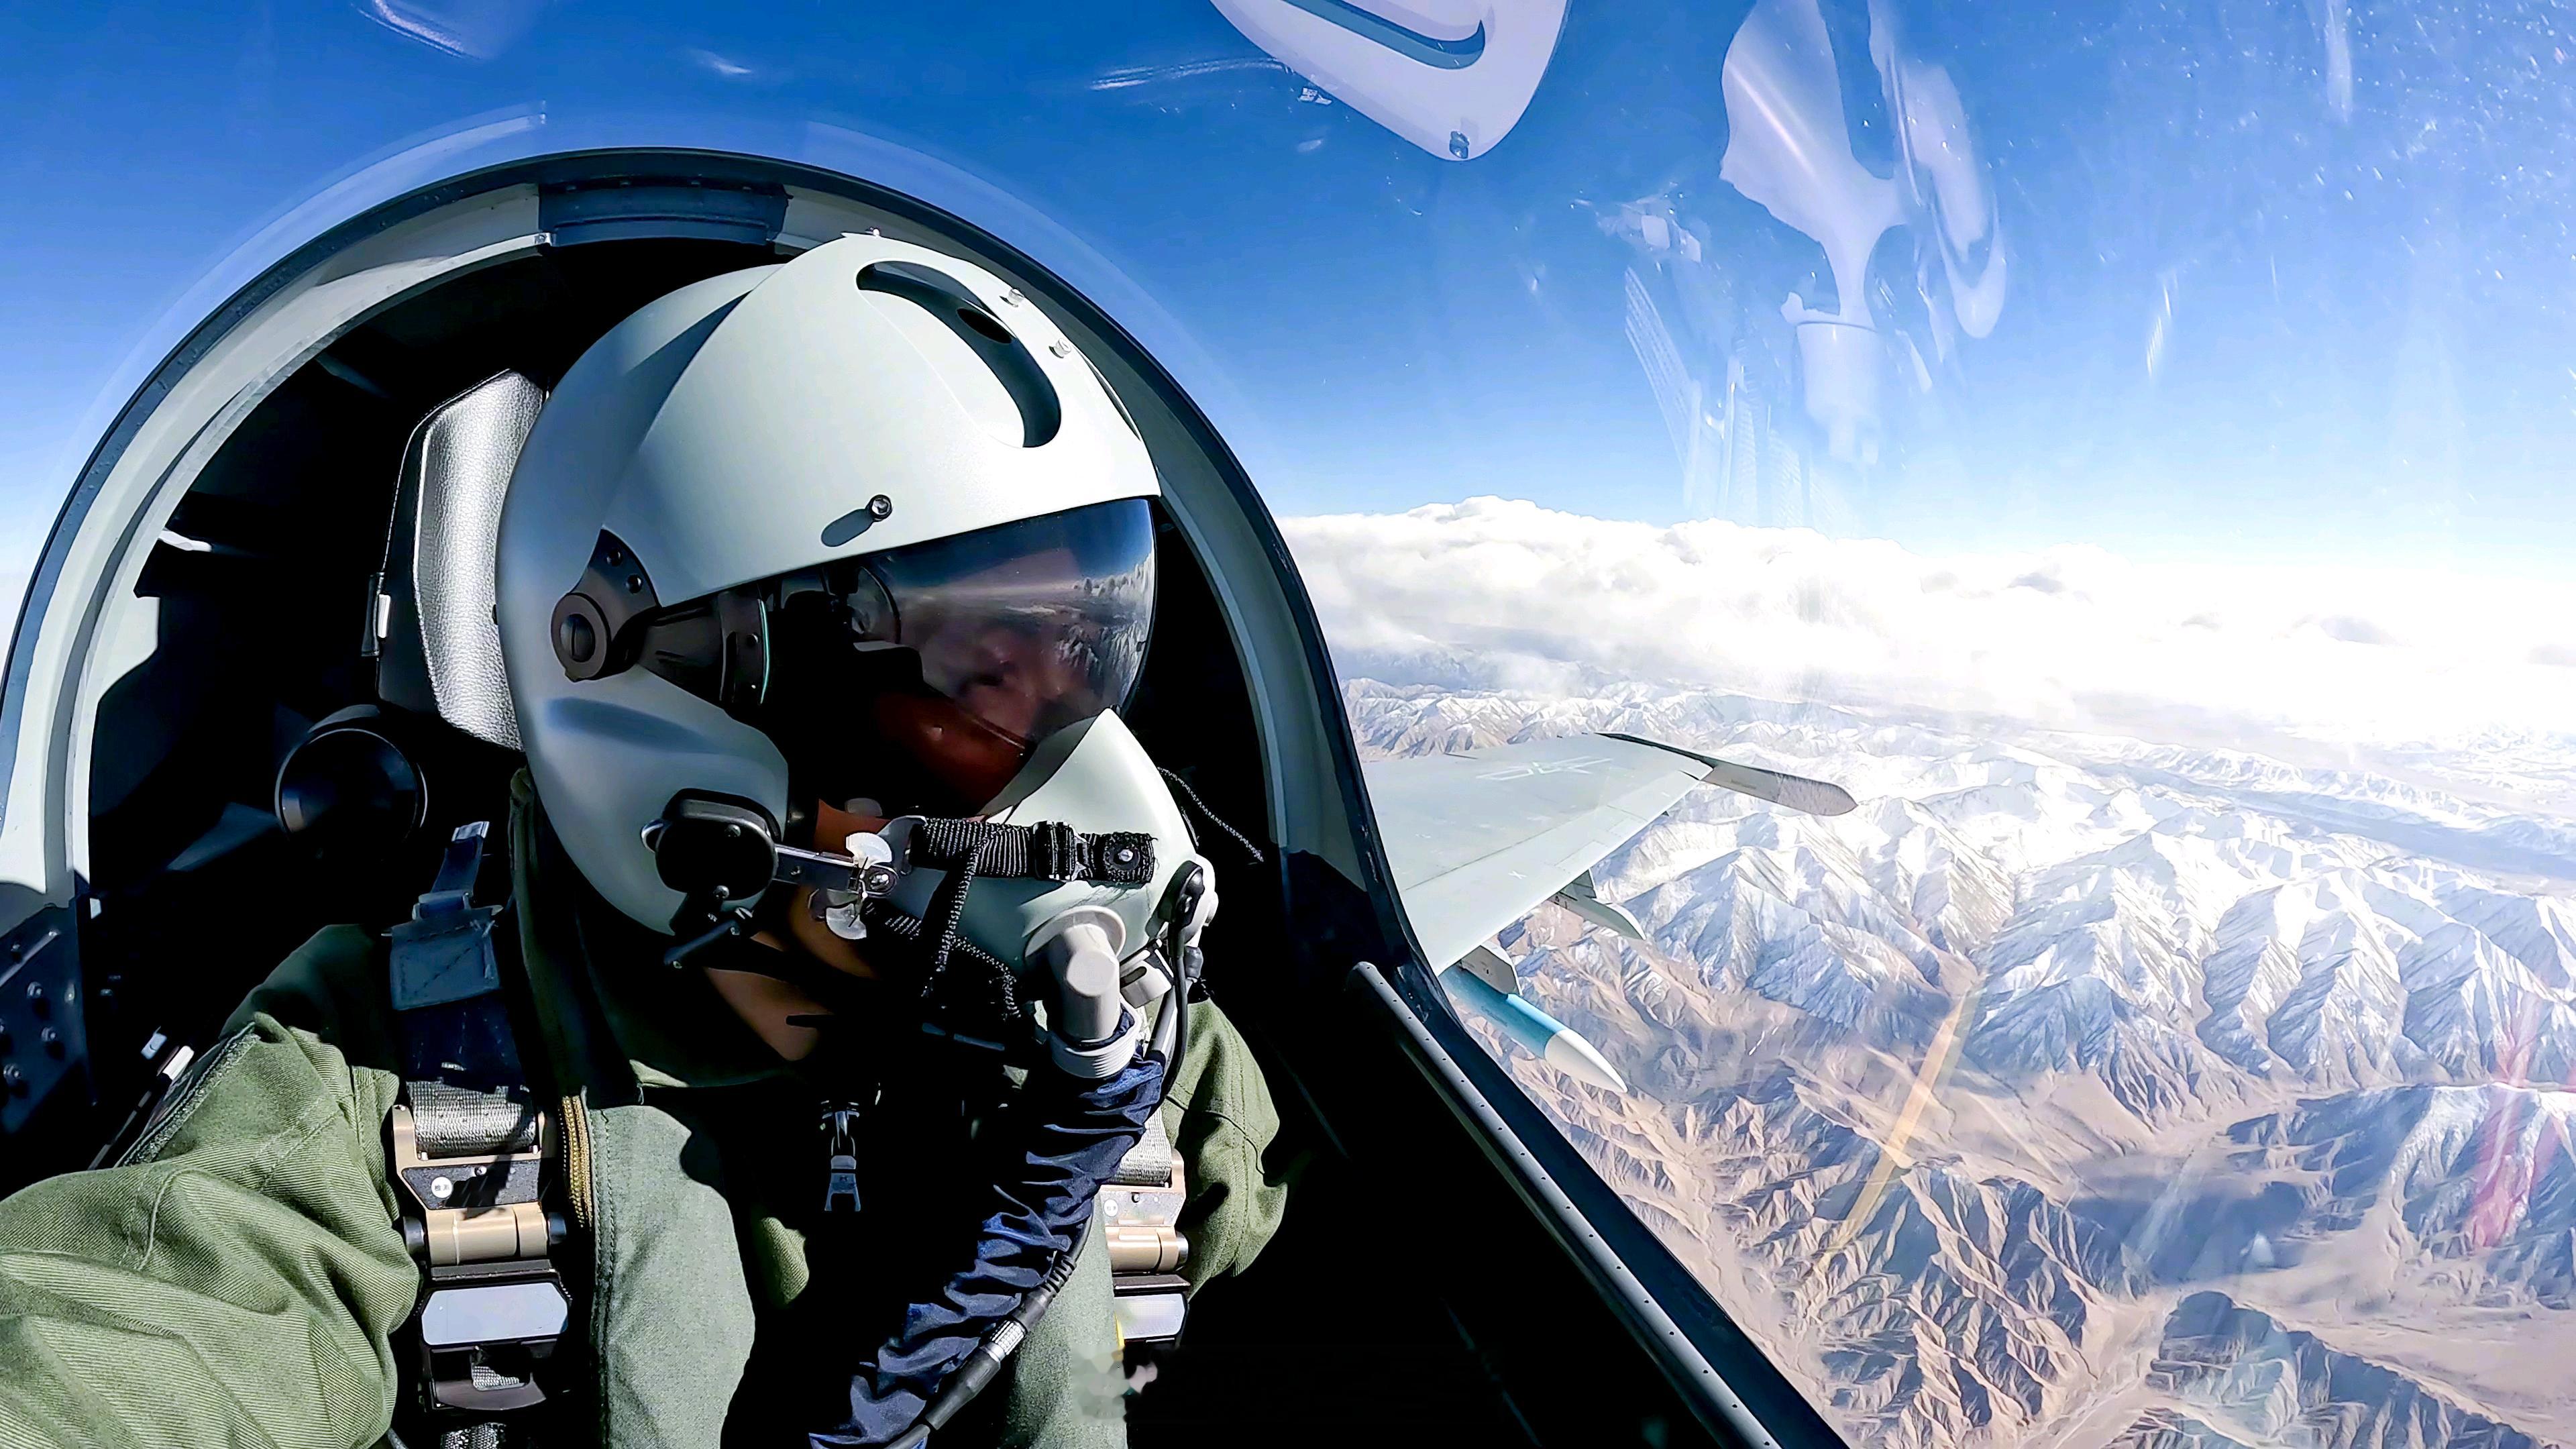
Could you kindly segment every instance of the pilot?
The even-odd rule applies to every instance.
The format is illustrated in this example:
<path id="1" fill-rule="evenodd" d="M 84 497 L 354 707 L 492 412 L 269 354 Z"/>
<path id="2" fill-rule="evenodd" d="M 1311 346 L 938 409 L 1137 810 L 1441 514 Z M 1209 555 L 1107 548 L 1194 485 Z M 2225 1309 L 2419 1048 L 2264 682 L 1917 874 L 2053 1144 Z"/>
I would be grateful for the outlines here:
<path id="1" fill-rule="evenodd" d="M 1142 667 L 1153 606 L 1155 476 L 1141 440 L 1088 361 L 1025 299 L 968 262 L 869 235 L 678 289 L 615 327 L 563 378 L 522 453 L 498 533 L 496 626 L 527 758 L 502 829 L 460 831 L 413 919 L 386 935 L 326 928 L 275 970 L 112 1167 L 46 1180 L 0 1204 L 0 1444 L 839 1444 L 936 1442 L 1121 1445 L 1124 1386 L 1097 1190 L 1167 1136 L 1190 1287 L 1247 1265 L 1277 1227 L 1284 1191 L 1261 1162 L 1278 1122 L 1260 1071 L 1214 1004 L 1189 998 L 1216 867 L 1117 714 Z M 962 1406 L 960 1383 L 999 1367 L 998 1388 Z"/>

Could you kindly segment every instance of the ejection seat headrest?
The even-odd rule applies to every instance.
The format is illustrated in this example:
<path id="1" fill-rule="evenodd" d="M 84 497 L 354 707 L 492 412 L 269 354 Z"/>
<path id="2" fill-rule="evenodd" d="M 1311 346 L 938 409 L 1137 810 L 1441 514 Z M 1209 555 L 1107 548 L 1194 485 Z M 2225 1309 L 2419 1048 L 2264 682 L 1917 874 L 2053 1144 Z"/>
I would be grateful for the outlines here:
<path id="1" fill-rule="evenodd" d="M 473 808 L 473 778 L 490 770 L 459 757 L 459 735 L 515 753 L 521 745 L 493 614 L 495 549 L 501 509 L 517 459 L 546 395 L 526 377 L 505 370 L 431 410 L 412 431 L 402 455 L 384 554 L 369 594 L 360 653 L 375 663 L 377 701 L 352 705 L 318 722 L 286 753 L 274 782 L 274 809 L 283 828 L 333 852 L 377 853 L 411 839 L 431 819 L 430 775 L 440 775 L 441 809 Z"/>
<path id="2" fill-rule="evenodd" d="M 518 372 L 503 371 L 436 407 L 416 426 L 404 449 L 374 622 L 379 698 L 387 704 L 444 720 L 471 737 L 515 751 L 521 746 L 494 616 L 495 545 L 502 507 L 515 464 L 547 394 Z"/>

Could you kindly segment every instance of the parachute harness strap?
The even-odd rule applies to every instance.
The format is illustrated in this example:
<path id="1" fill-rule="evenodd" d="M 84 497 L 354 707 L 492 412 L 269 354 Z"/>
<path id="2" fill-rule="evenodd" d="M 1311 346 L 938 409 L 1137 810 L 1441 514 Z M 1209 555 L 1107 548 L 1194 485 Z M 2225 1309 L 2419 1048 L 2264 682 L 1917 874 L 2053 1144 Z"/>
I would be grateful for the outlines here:
<path id="1" fill-rule="evenodd" d="M 490 833 L 488 822 L 473 822 L 455 831 L 435 879 L 408 920 L 388 933 L 389 994 L 402 1050 L 400 1094 L 388 1125 L 389 1166 L 407 1244 L 424 1273 L 424 1291 L 399 1336 L 407 1406 L 425 1413 L 442 1444 L 495 1445 L 513 1440 L 498 1416 L 530 1409 L 547 1399 L 535 1370 L 551 1357 L 569 1322 L 569 1295 L 549 1256 L 565 1228 L 544 1203 L 547 1179 L 557 1168 L 559 1129 L 536 1106 L 506 1003 L 495 945 L 501 908 L 473 902 Z"/>

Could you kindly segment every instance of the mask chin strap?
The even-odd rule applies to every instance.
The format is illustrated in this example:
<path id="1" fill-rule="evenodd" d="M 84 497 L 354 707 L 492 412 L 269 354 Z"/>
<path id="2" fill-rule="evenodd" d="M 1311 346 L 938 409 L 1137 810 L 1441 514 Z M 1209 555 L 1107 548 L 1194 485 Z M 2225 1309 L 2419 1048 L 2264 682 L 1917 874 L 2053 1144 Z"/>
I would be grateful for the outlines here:
<path id="1" fill-rule="evenodd" d="M 1154 871 L 1154 842 L 1150 835 L 1131 831 L 1090 835 L 1051 821 L 1023 827 L 971 820 L 910 818 L 908 865 L 946 872 L 921 919 L 921 935 L 928 949 L 919 998 L 926 1010 L 940 1000 L 948 967 L 956 955 L 965 904 L 974 881 L 980 877 L 1051 880 L 1137 886 L 1149 883 Z M 1005 967 L 986 971 L 997 1017 L 1006 1024 L 1021 1017 L 1015 973 Z M 889 919 L 902 913 L 880 899 L 867 914 Z"/>

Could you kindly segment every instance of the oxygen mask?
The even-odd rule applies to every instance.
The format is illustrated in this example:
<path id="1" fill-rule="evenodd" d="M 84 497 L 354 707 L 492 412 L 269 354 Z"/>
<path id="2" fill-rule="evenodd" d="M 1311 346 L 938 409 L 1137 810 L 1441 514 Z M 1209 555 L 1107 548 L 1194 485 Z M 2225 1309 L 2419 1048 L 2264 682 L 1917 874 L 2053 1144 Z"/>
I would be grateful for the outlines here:
<path id="1" fill-rule="evenodd" d="M 902 816 L 818 850 L 781 844 L 775 823 L 749 803 L 683 793 L 647 834 L 664 882 L 689 898 L 674 926 L 683 939 L 665 958 L 672 965 L 752 926 L 758 899 L 773 888 L 811 887 L 812 910 L 871 956 L 905 959 L 919 984 L 927 1029 L 1006 1051 L 1040 1041 L 1056 1067 L 1079 1078 L 1106 1078 L 1125 1066 L 1140 1045 L 1142 1009 L 1176 987 L 1216 906 L 1213 876 L 1164 777 L 1117 714 L 1104 711 L 1048 734 L 978 819 Z M 1164 1011 L 1156 1034 L 1177 1030 L 1179 1011 Z"/>

